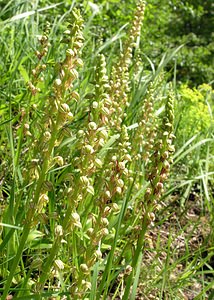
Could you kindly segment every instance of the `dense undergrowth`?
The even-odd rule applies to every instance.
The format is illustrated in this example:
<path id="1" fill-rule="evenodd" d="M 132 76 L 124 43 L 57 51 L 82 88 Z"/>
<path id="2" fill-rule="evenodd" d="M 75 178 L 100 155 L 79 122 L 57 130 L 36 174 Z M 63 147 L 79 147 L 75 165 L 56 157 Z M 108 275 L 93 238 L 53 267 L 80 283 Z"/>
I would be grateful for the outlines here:
<path id="1" fill-rule="evenodd" d="M 79 10 L 72 6 L 69 10 L 52 18 L 51 13 L 58 5 L 51 5 L 42 10 L 30 7 L 28 1 L 12 6 L 14 18 L 3 18 L 1 37 L 1 104 L 0 117 L 1 142 L 0 193 L 1 198 L 0 225 L 1 232 L 0 247 L 0 292 L 3 299 L 213 299 L 213 235 L 212 228 L 214 221 L 213 190 L 213 91 L 208 83 L 192 89 L 185 85 L 177 86 L 175 75 L 173 82 L 168 82 L 169 75 L 163 71 L 167 64 L 179 51 L 180 47 L 165 54 L 157 66 L 151 64 L 151 69 L 145 69 L 141 56 L 141 28 L 146 4 L 140 0 L 129 23 L 106 42 L 94 34 L 93 14 L 85 25 Z"/>

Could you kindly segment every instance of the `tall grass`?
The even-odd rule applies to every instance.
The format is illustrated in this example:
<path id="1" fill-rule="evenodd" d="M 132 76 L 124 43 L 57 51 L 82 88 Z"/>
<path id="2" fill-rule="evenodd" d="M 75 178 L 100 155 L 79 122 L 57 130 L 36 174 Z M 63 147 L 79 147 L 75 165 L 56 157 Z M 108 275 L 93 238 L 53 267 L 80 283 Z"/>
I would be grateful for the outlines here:
<path id="1" fill-rule="evenodd" d="M 1 53 L 2 76 L 1 80 L 1 170 L 1 242 L 0 246 L 1 258 L 0 268 L 2 300 L 11 295 L 16 299 L 94 299 L 135 299 L 142 293 L 142 299 L 153 296 L 160 299 L 166 296 L 172 299 L 181 299 L 184 287 L 202 273 L 205 292 L 199 292 L 204 298 L 210 285 L 204 275 L 203 266 L 208 264 L 213 250 L 212 245 L 200 247 L 191 255 L 188 244 L 192 236 L 186 236 L 186 229 L 179 225 L 179 235 L 185 235 L 183 256 L 178 257 L 176 250 L 171 261 L 171 253 L 176 235 L 171 228 L 164 239 L 158 231 L 165 223 L 160 217 L 163 212 L 165 221 L 171 213 L 163 199 L 173 199 L 172 192 L 179 188 L 176 176 L 169 180 L 170 169 L 203 145 L 207 145 L 204 160 L 184 182 L 179 178 L 180 186 L 186 187 L 186 199 L 194 182 L 201 182 L 206 206 L 213 222 L 213 207 L 209 184 L 212 173 L 209 162 L 212 136 L 194 143 L 194 137 L 174 154 L 174 102 L 176 98 L 172 85 L 166 81 L 163 71 L 166 64 L 179 49 L 175 50 L 163 57 L 156 71 L 153 65 L 152 70 L 145 72 L 139 56 L 140 50 L 140 34 L 145 7 L 144 1 L 139 0 L 127 35 L 121 34 L 125 28 L 120 29 L 112 39 L 102 44 L 90 35 L 91 18 L 84 29 L 81 13 L 77 8 L 53 20 L 47 12 L 54 10 L 57 5 L 52 5 L 42 8 L 29 6 L 28 2 L 11 2 L 12 6 L 6 5 L 2 13 L 14 15 L 2 20 Z M 202 254 L 205 250 L 210 254 L 202 259 Z M 176 267 L 182 264 L 183 268 L 180 274 Z M 195 158 L 200 161 L 201 153 L 197 152 Z M 119 39 L 120 45 L 119 51 L 115 45 Z M 148 269 L 144 271 L 146 263 L 150 261 Z M 156 237 L 156 241 L 152 241 L 152 232 Z M 154 260 L 147 259 L 148 252 Z M 185 206 L 185 198 L 181 206 Z"/>

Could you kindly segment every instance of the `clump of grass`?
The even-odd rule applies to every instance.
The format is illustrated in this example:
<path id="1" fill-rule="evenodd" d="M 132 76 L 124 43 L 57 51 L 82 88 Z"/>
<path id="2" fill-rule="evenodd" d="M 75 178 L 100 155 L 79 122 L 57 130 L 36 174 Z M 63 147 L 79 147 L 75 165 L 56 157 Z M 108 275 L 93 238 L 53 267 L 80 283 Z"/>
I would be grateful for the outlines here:
<path id="1" fill-rule="evenodd" d="M 2 191 L 3 203 L 1 242 L 0 249 L 2 253 L 1 272 L 3 290 L 2 299 L 6 299 L 10 292 L 18 299 L 29 297 L 36 300 L 53 296 L 59 299 L 107 299 L 107 297 L 126 299 L 135 299 L 138 292 L 144 250 L 148 229 L 155 223 L 155 215 L 162 207 L 162 199 L 173 161 L 174 147 L 173 143 L 174 103 L 175 97 L 170 83 L 165 89 L 159 88 L 165 76 L 159 72 L 141 80 L 136 102 L 136 94 L 132 89 L 132 66 L 134 59 L 133 54 L 137 50 L 146 2 L 139 0 L 126 40 L 121 40 L 122 47 L 118 59 L 109 63 L 104 54 L 98 51 L 94 60 L 88 59 L 92 65 L 88 66 L 81 57 L 84 43 L 84 29 L 82 16 L 77 9 L 73 9 L 72 16 L 60 38 L 57 50 L 52 43 L 56 30 L 50 23 L 46 23 L 43 34 L 39 36 L 37 49 L 30 59 L 26 57 L 17 67 L 25 81 L 25 88 L 22 80 L 18 86 L 20 103 L 10 101 L 9 111 L 4 111 L 2 126 L 2 142 L 7 152 L 11 150 L 12 158 L 9 163 L 3 159 L 6 170 Z M 164 272 L 165 280 L 159 293 L 163 296 L 167 276 Z M 133 113 L 141 102 L 141 107 L 133 118 Z M 169 258 L 171 238 L 166 249 Z M 26 62 L 26 68 L 30 70 L 29 75 L 24 67 Z M 135 124 L 130 124 L 130 120 L 135 120 Z M 20 75 L 15 73 L 18 81 Z"/>

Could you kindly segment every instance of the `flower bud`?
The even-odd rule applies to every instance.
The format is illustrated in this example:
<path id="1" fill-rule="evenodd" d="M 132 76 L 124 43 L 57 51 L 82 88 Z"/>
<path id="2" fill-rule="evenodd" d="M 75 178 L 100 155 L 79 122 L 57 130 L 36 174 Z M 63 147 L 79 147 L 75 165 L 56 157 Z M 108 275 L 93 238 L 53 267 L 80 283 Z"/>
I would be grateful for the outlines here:
<path id="1" fill-rule="evenodd" d="M 33 69 L 32 71 L 32 75 L 35 76 L 37 73 L 36 69 Z"/>
<path id="2" fill-rule="evenodd" d="M 63 227 L 61 225 L 57 225 L 55 229 L 55 235 L 58 236 L 63 236 Z"/>
<path id="3" fill-rule="evenodd" d="M 124 272 L 126 276 L 127 275 L 130 275 L 132 271 L 132 266 L 131 265 L 127 265 Z"/>
<path id="4" fill-rule="evenodd" d="M 54 156 L 54 160 L 59 166 L 63 166 L 64 165 L 64 161 L 62 157 L 60 156 L 56 156 L 55 158 Z"/>
<path id="5" fill-rule="evenodd" d="M 101 236 L 105 236 L 109 234 L 109 232 L 107 228 L 102 228 L 100 232 Z"/>
<path id="6" fill-rule="evenodd" d="M 76 49 L 80 49 L 82 47 L 83 43 L 79 42 L 74 42 L 73 44 Z"/>
<path id="7" fill-rule="evenodd" d="M 94 195 L 94 190 L 93 186 L 89 185 L 89 187 L 88 185 L 86 189 L 87 191 L 87 192 L 93 195 Z"/>
<path id="8" fill-rule="evenodd" d="M 92 106 L 94 109 L 98 108 L 98 104 L 99 106 L 98 102 L 94 101 L 92 104 Z"/>
<path id="9" fill-rule="evenodd" d="M 55 79 L 55 84 L 58 86 L 60 86 L 62 83 L 61 79 L 57 78 L 59 79 Z"/>
<path id="10" fill-rule="evenodd" d="M 87 265 L 85 264 L 81 264 L 80 266 L 80 270 L 85 274 L 87 274 L 89 271 L 89 269 Z"/>
<path id="11" fill-rule="evenodd" d="M 121 187 L 117 186 L 116 189 L 116 193 L 121 194 L 122 192 L 122 191 Z"/>
<path id="12" fill-rule="evenodd" d="M 95 252 L 95 256 L 99 261 L 102 257 L 102 252 L 100 250 L 96 250 Z"/>
<path id="13" fill-rule="evenodd" d="M 124 185 L 124 181 L 122 179 L 118 179 L 117 181 L 117 185 L 122 188 Z"/>
<path id="14" fill-rule="evenodd" d="M 54 190 L 53 189 L 53 185 L 49 180 L 48 182 L 47 180 L 43 182 L 42 186 L 45 190 L 50 191 Z"/>
<path id="15" fill-rule="evenodd" d="M 37 269 L 37 271 L 39 267 L 40 268 L 43 264 L 43 260 L 40 258 L 36 258 L 35 260 L 35 257 L 31 264 L 31 268 L 33 269 Z"/>
<path id="16" fill-rule="evenodd" d="M 159 192 L 160 191 L 163 189 L 163 183 L 159 182 L 156 184 L 156 188 Z"/>
<path id="17" fill-rule="evenodd" d="M 72 57 L 76 56 L 75 55 L 74 51 L 71 49 L 67 49 L 66 52 L 66 54 L 70 55 Z"/>
<path id="18" fill-rule="evenodd" d="M 123 162 L 119 162 L 118 165 L 121 170 L 124 170 L 125 168 L 125 162 L 121 161 Z"/>
<path id="19" fill-rule="evenodd" d="M 76 65 L 80 67 L 83 67 L 84 64 L 82 59 L 78 58 L 76 60 Z"/>
<path id="20" fill-rule="evenodd" d="M 108 199 L 112 198 L 111 197 L 111 195 L 110 191 L 106 190 L 108 191 L 105 191 L 105 195 L 107 198 Z"/>
<path id="21" fill-rule="evenodd" d="M 108 108 L 103 106 L 101 109 L 101 111 L 104 115 L 108 116 L 110 113 L 110 112 Z"/>
<path id="22" fill-rule="evenodd" d="M 50 140 L 51 136 L 51 133 L 49 131 L 45 131 L 44 133 L 44 137 L 45 141 L 46 141 Z"/>
<path id="23" fill-rule="evenodd" d="M 106 227 L 109 225 L 109 222 L 107 218 L 101 218 L 101 224 Z"/>
<path id="24" fill-rule="evenodd" d="M 47 194 L 41 194 L 39 198 L 39 202 L 42 203 L 46 204 L 49 200 L 49 198 Z"/>
<path id="25" fill-rule="evenodd" d="M 112 203 L 112 210 L 115 212 L 119 212 L 120 209 L 117 203 Z"/>
<path id="26" fill-rule="evenodd" d="M 81 175 L 80 180 L 83 184 L 87 186 L 88 184 L 89 186 L 89 180 L 87 176 L 82 176 Z"/>
<path id="27" fill-rule="evenodd" d="M 90 145 L 85 145 L 84 148 L 85 151 L 90 154 L 94 153 L 94 150 L 92 146 Z"/>
<path id="28" fill-rule="evenodd" d="M 82 228 L 81 222 L 80 221 L 80 217 L 78 213 L 76 212 L 75 212 L 71 214 L 71 218 L 72 224 L 73 225 L 77 227 Z"/>
<path id="29" fill-rule="evenodd" d="M 74 91 L 71 93 L 71 97 L 77 101 L 80 99 L 80 94 L 79 96 L 78 92 Z"/>
<path id="30" fill-rule="evenodd" d="M 87 231 L 87 233 L 89 237 L 93 235 L 94 229 L 93 228 L 89 228 Z"/>
<path id="31" fill-rule="evenodd" d="M 94 122 L 90 122 L 88 125 L 89 129 L 92 130 L 96 130 L 97 128 L 97 124 Z"/>
<path id="32" fill-rule="evenodd" d="M 126 160 L 130 162 L 132 161 L 132 159 L 130 155 L 128 154 L 127 154 L 124 156 L 124 160 Z"/>
<path id="33" fill-rule="evenodd" d="M 70 122 L 71 121 L 72 121 L 74 117 L 72 112 L 68 112 L 67 116 Z M 69 133 L 70 133 L 70 132 L 69 131 Z"/>
<path id="34" fill-rule="evenodd" d="M 84 136 L 84 131 L 83 130 L 79 130 L 77 133 L 77 137 L 81 137 Z"/>
<path id="35" fill-rule="evenodd" d="M 98 143 L 100 147 L 103 147 L 105 144 L 105 142 L 103 138 L 100 138 L 99 141 L 99 143 Z"/>
<path id="36" fill-rule="evenodd" d="M 123 171 L 123 174 L 126 176 L 130 175 L 129 174 L 129 172 L 127 168 L 126 167 Z"/>
<path id="37" fill-rule="evenodd" d="M 59 109 L 60 112 L 63 113 L 69 113 L 70 111 L 70 109 L 67 103 L 62 103 Z"/>
<path id="38" fill-rule="evenodd" d="M 95 161 L 95 166 L 99 168 L 102 168 L 103 164 L 101 160 L 98 158 L 96 158 Z"/>
<path id="39" fill-rule="evenodd" d="M 110 211 L 111 213 L 111 208 L 108 206 L 106 206 L 104 210 L 104 214 L 105 216 L 109 215 Z"/>
<path id="40" fill-rule="evenodd" d="M 64 263 L 60 260 L 58 259 L 54 261 L 54 262 L 56 266 L 59 270 L 63 270 L 64 268 Z"/>
<path id="41" fill-rule="evenodd" d="M 111 98 L 108 97 L 103 100 L 105 104 L 110 106 L 111 104 L 112 106 L 112 102 Z"/>
<path id="42" fill-rule="evenodd" d="M 100 136 L 104 139 L 107 139 L 108 137 L 108 132 L 104 129 L 103 129 L 99 132 Z"/>
<path id="43" fill-rule="evenodd" d="M 90 290 L 91 290 L 91 283 L 88 281 L 82 280 L 82 282 L 81 282 L 85 291 Z"/>

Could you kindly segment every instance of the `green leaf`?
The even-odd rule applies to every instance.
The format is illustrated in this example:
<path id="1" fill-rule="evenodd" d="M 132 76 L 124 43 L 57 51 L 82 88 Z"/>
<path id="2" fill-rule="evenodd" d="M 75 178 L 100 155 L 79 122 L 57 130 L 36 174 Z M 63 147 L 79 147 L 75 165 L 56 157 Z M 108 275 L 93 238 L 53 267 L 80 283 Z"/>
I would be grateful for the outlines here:
<path id="1" fill-rule="evenodd" d="M 18 68 L 19 70 L 21 75 L 26 83 L 30 81 L 28 74 L 25 68 L 21 65 L 20 64 Z"/>
<path id="2" fill-rule="evenodd" d="M 19 230 L 22 230 L 22 227 L 17 226 L 9 224 L 1 223 L 0 222 L 0 226 L 7 227 L 7 228 L 11 228 Z"/>
<path id="3" fill-rule="evenodd" d="M 36 230 L 34 230 L 30 232 L 27 239 L 27 242 L 30 242 L 38 238 L 40 238 L 45 235 L 41 232 Z"/>

